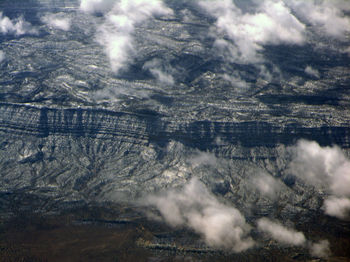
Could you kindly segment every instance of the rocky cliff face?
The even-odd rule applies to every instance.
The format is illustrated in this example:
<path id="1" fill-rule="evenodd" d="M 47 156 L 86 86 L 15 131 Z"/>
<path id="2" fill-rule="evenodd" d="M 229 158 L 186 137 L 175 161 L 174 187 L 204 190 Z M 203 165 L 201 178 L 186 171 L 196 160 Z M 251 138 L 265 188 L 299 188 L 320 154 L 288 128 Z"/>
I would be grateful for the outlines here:
<path id="1" fill-rule="evenodd" d="M 209 149 L 216 146 L 216 139 L 219 138 L 232 145 L 240 144 L 246 147 L 275 147 L 279 144 L 290 145 L 294 143 L 299 139 L 305 139 L 314 140 L 323 146 L 336 144 L 344 148 L 350 148 L 349 139 L 350 131 L 346 122 L 336 126 L 325 125 L 320 127 L 306 126 L 297 123 L 280 125 L 263 121 L 220 122 L 216 121 L 175 121 L 170 118 L 150 112 L 137 113 L 117 112 L 100 109 L 63 109 L 29 106 L 18 104 L 10 104 L 0 103 L 1 116 L 0 129 L 6 133 L 16 133 L 20 135 L 31 135 L 35 137 L 63 136 L 84 137 L 103 139 L 127 140 L 134 143 L 146 143 L 165 144 L 171 140 L 177 141 L 190 147 L 197 148 L 202 150 Z"/>

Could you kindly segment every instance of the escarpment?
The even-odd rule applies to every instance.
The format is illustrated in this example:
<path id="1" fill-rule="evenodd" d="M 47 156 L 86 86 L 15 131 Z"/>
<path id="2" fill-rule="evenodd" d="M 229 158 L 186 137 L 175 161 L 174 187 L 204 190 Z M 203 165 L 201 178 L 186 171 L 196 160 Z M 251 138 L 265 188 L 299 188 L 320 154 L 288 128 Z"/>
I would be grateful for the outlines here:
<path id="1" fill-rule="evenodd" d="M 121 138 L 133 143 L 157 143 L 164 144 L 170 140 L 174 140 L 192 147 L 203 149 L 207 149 L 216 145 L 216 139 L 219 138 L 228 144 L 238 144 L 248 147 L 262 146 L 273 147 L 279 144 L 289 145 L 302 138 L 316 141 L 322 145 L 331 145 L 336 144 L 344 148 L 350 148 L 350 128 L 347 122 L 334 126 L 307 127 L 297 123 L 277 124 L 264 121 L 221 122 L 217 121 L 186 121 L 186 119 L 177 122 L 161 115 L 127 112 L 117 112 L 100 109 L 71 108 L 67 109 L 40 107 L 16 104 L 0 103 L 0 130 L 4 132 L 42 137 L 61 135 L 90 137 L 100 139 L 112 138 L 116 139 Z"/>

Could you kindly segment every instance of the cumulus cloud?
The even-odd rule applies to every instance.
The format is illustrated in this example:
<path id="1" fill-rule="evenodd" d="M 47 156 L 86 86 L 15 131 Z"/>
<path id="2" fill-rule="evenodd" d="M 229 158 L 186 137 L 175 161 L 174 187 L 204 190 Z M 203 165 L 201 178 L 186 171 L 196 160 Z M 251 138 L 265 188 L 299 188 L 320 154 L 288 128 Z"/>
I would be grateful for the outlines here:
<path id="1" fill-rule="evenodd" d="M 306 239 L 303 233 L 295 231 L 295 230 L 284 227 L 284 226 L 277 222 L 274 222 L 266 218 L 262 218 L 257 221 L 258 229 L 262 232 L 266 233 L 267 234 L 273 239 L 280 243 L 287 245 L 297 246 L 301 246 L 305 244 L 306 243 Z"/>
<path id="2" fill-rule="evenodd" d="M 349 4 L 347 0 L 325 1 L 324 0 L 318 1 L 286 0 L 289 6 L 293 8 L 297 14 L 314 26 L 321 29 L 322 32 L 329 36 L 341 39 L 345 38 L 346 33 L 350 31 L 350 22 L 349 18 L 343 13 L 350 10 Z"/>
<path id="3" fill-rule="evenodd" d="M 245 81 L 240 77 L 238 73 L 235 72 L 231 74 L 223 74 L 222 77 L 225 80 L 229 82 L 232 86 L 240 89 L 244 89 L 249 88 L 250 84 Z"/>
<path id="4" fill-rule="evenodd" d="M 171 86 L 174 84 L 174 80 L 172 75 L 171 74 L 172 71 L 174 71 L 170 66 L 162 65 L 162 63 L 160 59 L 153 59 L 149 61 L 148 61 L 144 64 L 143 69 L 148 70 L 157 80 L 160 84 Z"/>
<path id="5" fill-rule="evenodd" d="M 203 165 L 208 165 L 213 166 L 217 165 L 218 161 L 218 160 L 214 154 L 212 153 L 200 151 L 198 151 L 195 155 L 189 158 L 189 162 L 193 167 L 197 167 Z"/>
<path id="6" fill-rule="evenodd" d="M 0 50 L 0 63 L 5 60 L 5 53 L 4 52 Z"/>
<path id="7" fill-rule="evenodd" d="M 70 19 L 62 17 L 61 17 L 57 14 L 47 14 L 41 18 L 42 21 L 49 26 L 53 28 L 58 29 L 65 31 L 67 31 L 70 29 L 71 23 Z"/>
<path id="8" fill-rule="evenodd" d="M 346 219 L 348 216 L 349 218 L 350 210 L 350 199 L 343 197 L 340 198 L 336 197 L 331 197 L 327 199 L 324 202 L 325 213 L 331 216 L 334 216 L 340 219 Z"/>
<path id="9" fill-rule="evenodd" d="M 190 228 L 202 236 L 207 244 L 212 247 L 219 248 L 235 252 L 243 251 L 253 246 L 255 242 L 247 235 L 251 229 L 240 212 L 236 208 L 230 207 L 219 202 L 198 179 L 194 178 L 180 190 L 171 190 L 163 194 L 149 196 L 145 201 L 146 204 L 158 208 L 163 220 L 170 225 L 176 227 L 182 226 Z"/>
<path id="10" fill-rule="evenodd" d="M 133 59 L 137 52 L 135 48 L 135 43 L 133 35 L 136 26 L 155 16 L 163 16 L 170 15 L 173 13 L 171 9 L 165 6 L 163 2 L 159 0 L 129 0 L 113 1 L 114 5 L 109 1 L 97 0 L 81 1 L 81 9 L 87 12 L 94 12 L 101 11 L 105 12 L 105 21 L 102 26 L 98 29 L 97 41 L 105 48 L 105 51 L 110 61 L 112 70 L 117 73 L 126 68 Z M 161 81 L 171 81 L 171 77 L 160 70 L 153 69 L 153 74 Z"/>
<path id="11" fill-rule="evenodd" d="M 9 34 L 17 36 L 20 36 L 26 34 L 38 34 L 38 32 L 29 22 L 25 21 L 23 17 L 15 18 L 17 19 L 12 20 L 6 16 L 5 17 L 1 11 L 0 13 L 0 32 L 3 34 Z"/>
<path id="12" fill-rule="evenodd" d="M 295 147 L 291 148 L 294 152 L 294 158 L 290 165 L 290 171 L 295 175 L 318 187 L 322 187 L 330 190 L 331 193 L 338 196 L 350 196 L 350 161 L 345 156 L 338 146 L 328 147 L 321 147 L 317 142 L 304 140 L 300 140 Z"/>
<path id="13" fill-rule="evenodd" d="M 270 175 L 269 175 L 265 173 L 259 173 L 258 175 L 253 178 L 252 182 L 255 187 L 260 193 L 261 194 L 268 197 L 272 199 L 275 199 L 280 191 L 283 185 L 282 182 L 281 182 Z"/>
<path id="14" fill-rule="evenodd" d="M 346 158 L 346 157 L 339 147 L 335 146 L 331 147 L 321 147 L 318 143 L 304 140 L 300 140 L 295 147 L 292 148 L 294 156 L 289 168 L 289 171 L 296 176 L 302 179 L 306 182 L 318 188 L 326 191 L 335 197 L 331 197 L 325 201 L 325 210 L 327 214 L 342 218 L 346 215 L 349 209 L 350 185 L 350 160 Z"/>
<path id="15" fill-rule="evenodd" d="M 317 0 L 306 1 L 302 0 L 273 0 L 251 1 L 248 9 L 246 4 L 234 4 L 238 2 L 230 0 L 203 0 L 198 2 L 201 9 L 216 20 L 215 24 L 210 31 L 210 35 L 215 39 L 213 47 L 218 54 L 225 58 L 237 63 L 253 63 L 264 62 L 263 52 L 265 45 L 278 45 L 283 44 L 302 45 L 310 39 L 309 36 L 318 33 L 340 39 L 345 39 L 350 30 L 350 20 L 347 14 L 350 10 L 349 5 L 347 0 L 337 0 L 333 1 Z M 313 25 L 310 27 L 305 25 Z"/>
<path id="16" fill-rule="evenodd" d="M 117 0 L 81 0 L 80 7 L 81 10 L 88 13 L 99 13 L 97 12 L 103 13 L 108 11 L 112 8 L 116 1 Z"/>
<path id="17" fill-rule="evenodd" d="M 318 70 L 311 67 L 312 66 L 307 66 L 304 71 L 307 74 L 313 77 L 318 78 L 320 77 L 320 74 Z"/>
<path id="18" fill-rule="evenodd" d="M 270 44 L 274 45 L 283 43 L 292 44 L 302 44 L 305 40 L 304 33 L 305 29 L 305 25 L 298 20 L 293 14 L 291 10 L 281 1 L 263 1 L 259 4 L 255 13 L 246 13 L 236 6 L 233 1 L 229 0 L 218 1 L 200 1 L 199 4 L 203 9 L 216 19 L 215 29 L 215 33 L 216 40 L 214 46 L 230 54 L 234 60 L 246 63 L 251 63 L 261 61 L 261 57 L 259 55 L 259 51 L 263 49 L 263 45 Z M 225 35 L 227 39 L 220 37 L 220 35 Z"/>
<path id="19" fill-rule="evenodd" d="M 310 249 L 310 254 L 314 257 L 322 258 L 326 258 L 331 254 L 330 249 L 330 244 L 328 240 L 322 240 L 316 243 L 311 244 Z"/>
<path id="20" fill-rule="evenodd" d="M 132 56 L 133 56 L 135 52 L 133 40 L 130 35 L 115 35 L 108 33 L 109 29 L 106 27 L 100 29 L 99 43 L 103 45 L 106 53 L 109 59 L 112 71 L 118 73 L 120 70 L 125 69 L 132 60 Z"/>
<path id="21" fill-rule="evenodd" d="M 257 221 L 257 227 L 259 231 L 264 233 L 279 243 L 283 245 L 294 246 L 303 246 L 308 247 L 311 256 L 321 258 L 326 258 L 331 254 L 330 249 L 330 245 L 328 240 L 321 240 L 318 242 L 312 242 L 307 240 L 303 233 L 290 228 L 284 226 L 278 222 L 272 221 L 266 218 L 262 218 Z"/>

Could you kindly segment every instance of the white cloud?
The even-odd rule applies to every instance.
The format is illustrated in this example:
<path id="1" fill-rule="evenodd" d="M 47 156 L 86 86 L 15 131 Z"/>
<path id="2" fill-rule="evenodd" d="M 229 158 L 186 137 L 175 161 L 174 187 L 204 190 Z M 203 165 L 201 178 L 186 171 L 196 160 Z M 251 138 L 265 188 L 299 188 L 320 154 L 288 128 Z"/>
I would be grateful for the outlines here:
<path id="1" fill-rule="evenodd" d="M 300 140 L 294 148 L 293 146 L 294 158 L 290 165 L 290 171 L 295 175 L 305 180 L 316 187 L 322 187 L 330 190 L 331 193 L 338 196 L 350 196 L 350 161 L 345 156 L 339 147 L 335 146 L 331 147 L 321 147 L 317 142 L 302 140 Z"/>
<path id="2" fill-rule="evenodd" d="M 316 32 L 340 39 L 346 39 L 346 35 L 350 32 L 350 18 L 344 13 L 350 10 L 348 0 L 327 1 L 323 0 L 312 0 L 308 1 L 300 0 L 273 0 L 253 1 L 247 10 L 241 9 L 239 5 L 235 5 L 235 1 L 229 0 L 202 0 L 197 4 L 211 16 L 216 19 L 215 25 L 210 29 L 210 35 L 215 38 L 214 45 L 215 50 L 220 55 L 231 61 L 242 63 L 254 63 L 263 62 L 264 58 L 262 54 L 265 45 L 275 45 L 286 44 L 301 45 L 308 41 L 308 36 Z M 305 23 L 313 25 L 312 27 L 306 27 Z"/>
<path id="3" fill-rule="evenodd" d="M 100 44 L 105 47 L 105 51 L 109 59 L 113 71 L 117 73 L 125 69 L 133 59 L 137 52 L 134 46 L 135 45 L 133 35 L 136 26 L 141 23 L 155 16 L 163 16 L 170 15 L 173 13 L 171 9 L 165 6 L 161 0 L 122 0 L 115 3 L 109 12 L 105 13 L 105 21 L 98 31 L 97 39 Z M 154 68 L 153 72 L 155 76 L 162 81 L 170 81 L 171 79 L 162 72 Z M 92 1 L 91 9 L 96 10 L 105 6 L 105 1 Z M 83 5 L 84 0 L 81 4 Z"/>
<path id="4" fill-rule="evenodd" d="M 0 32 L 3 34 L 9 34 L 17 36 L 20 36 L 26 34 L 38 34 L 38 33 L 37 29 L 33 28 L 33 27 L 29 22 L 25 21 L 23 17 L 20 17 L 13 20 L 9 19 L 6 15 L 5 17 L 1 11 L 0 14 Z"/>
<path id="5" fill-rule="evenodd" d="M 203 1 L 199 2 L 200 6 L 216 19 L 216 31 L 215 35 L 216 39 L 214 46 L 230 54 L 234 60 L 241 62 L 248 63 L 256 62 L 262 59 L 259 55 L 259 51 L 263 49 L 263 45 L 270 44 L 274 45 L 283 43 L 292 44 L 300 44 L 304 43 L 305 39 L 304 35 L 305 27 L 292 13 L 290 9 L 281 1 L 271 1 L 269 0 L 261 2 L 255 13 L 245 13 L 240 9 L 231 0 Z M 226 35 L 229 40 L 223 40 L 222 34 Z"/>
<path id="6" fill-rule="evenodd" d="M 170 86 L 174 84 L 174 80 L 172 76 L 168 74 L 164 73 L 164 72 L 157 68 L 151 68 L 149 69 L 153 76 L 162 84 L 170 85 Z"/>
<path id="7" fill-rule="evenodd" d="M 319 78 L 320 76 L 320 74 L 318 70 L 311 67 L 312 66 L 307 66 L 304 71 L 305 73 L 316 78 Z"/>
<path id="8" fill-rule="evenodd" d="M 53 28 L 59 29 L 64 31 L 68 31 L 70 29 L 71 23 L 70 19 L 61 17 L 59 15 L 55 14 L 47 14 L 41 18 L 42 21 L 49 26 Z"/>
<path id="9" fill-rule="evenodd" d="M 300 140 L 295 147 L 292 148 L 294 156 L 292 161 L 289 167 L 289 171 L 296 176 L 302 179 L 306 182 L 320 189 L 325 190 L 338 198 L 331 197 L 325 201 L 325 209 L 327 214 L 335 216 L 339 218 L 344 218 L 349 209 L 350 185 L 350 160 L 346 158 L 340 148 L 336 146 L 330 147 L 321 147 L 318 143 L 304 140 Z"/>
<path id="10" fill-rule="evenodd" d="M 322 240 L 316 243 L 313 243 L 310 247 L 310 254 L 314 257 L 323 258 L 327 258 L 330 254 L 330 244 L 328 240 Z"/>
<path id="11" fill-rule="evenodd" d="M 5 53 L 4 52 L 0 50 L 0 63 L 5 60 Z"/>
<path id="12" fill-rule="evenodd" d="M 329 1 L 325 1 L 323 0 L 319 1 L 289 0 L 284 1 L 289 4 L 297 13 L 299 15 L 305 19 L 314 26 L 321 29 L 326 35 L 341 39 L 345 38 L 346 33 L 350 31 L 350 22 L 349 18 L 344 15 L 344 11 L 350 11 L 349 5 L 350 6 L 347 0 Z"/>
<path id="13" fill-rule="evenodd" d="M 350 199 L 343 197 L 340 198 L 336 197 L 331 197 L 327 199 L 324 202 L 325 213 L 331 216 L 338 217 L 336 218 L 342 219 L 346 219 L 350 214 Z"/>
<path id="14" fill-rule="evenodd" d="M 255 177 L 254 177 L 252 181 L 254 186 L 259 190 L 260 194 L 261 194 L 268 197 L 272 199 L 275 199 L 283 186 L 282 182 L 281 182 L 270 175 L 269 175 L 265 173 L 260 173 Z"/>
<path id="15" fill-rule="evenodd" d="M 265 65 L 259 65 L 258 68 L 260 70 L 259 75 L 262 79 L 269 82 L 271 81 L 273 77 L 271 73 L 266 67 Z M 280 75 L 280 73 L 278 68 L 274 66 L 272 70 L 274 74 L 275 73 L 279 73 Z"/>
<path id="16" fill-rule="evenodd" d="M 258 29 L 259 36 L 257 37 L 256 41 L 263 43 L 278 44 L 282 43 L 293 44 L 303 44 L 305 40 L 304 32 L 305 30 L 305 25 L 300 22 L 292 13 L 292 12 L 283 2 L 275 1 L 264 1 L 260 8 L 262 13 L 251 16 L 253 17 L 248 16 L 253 22 L 254 27 Z"/>
<path id="17" fill-rule="evenodd" d="M 208 165 L 213 166 L 217 165 L 218 161 L 218 160 L 214 154 L 212 153 L 200 151 L 198 151 L 195 155 L 189 158 L 189 162 L 193 167 L 197 167 L 203 165 Z"/>
<path id="18" fill-rule="evenodd" d="M 104 46 L 107 55 L 109 59 L 112 71 L 117 73 L 121 70 L 127 68 L 128 64 L 132 62 L 135 51 L 133 42 L 133 38 L 129 35 L 114 35 L 109 33 L 107 28 L 105 27 L 100 29 L 100 37 L 98 37 L 98 42 Z"/>
<path id="19" fill-rule="evenodd" d="M 241 252 L 253 246 L 254 242 L 251 238 L 247 236 L 251 228 L 246 224 L 245 219 L 237 209 L 224 205 L 217 200 L 198 179 L 194 178 L 180 190 L 171 190 L 166 193 L 158 195 L 153 195 L 148 197 L 145 202 L 147 205 L 156 206 L 165 222 L 172 226 L 184 226 L 193 230 L 202 236 L 208 245 L 214 247 L 236 252 Z"/>
<path id="20" fill-rule="evenodd" d="M 171 86 L 174 84 L 174 80 L 171 74 L 172 71 L 174 71 L 170 66 L 166 66 L 162 65 L 162 63 L 160 59 L 154 59 L 149 61 L 148 61 L 144 64 L 143 69 L 149 70 L 149 71 L 157 80 L 160 84 Z"/>
<path id="21" fill-rule="evenodd" d="M 288 245 L 298 246 L 302 246 L 306 243 L 306 239 L 303 233 L 295 231 L 296 230 L 290 229 L 289 229 L 280 224 L 276 222 L 272 222 L 272 221 L 266 218 L 262 218 L 257 221 L 258 229 L 263 232 L 267 234 L 273 239 L 280 243 Z"/>
<path id="22" fill-rule="evenodd" d="M 108 11 L 112 8 L 116 1 L 117 0 L 81 0 L 80 9 L 85 12 L 90 13 L 94 13 L 101 12 L 103 13 Z"/>
<path id="23" fill-rule="evenodd" d="M 240 89 L 244 89 L 249 88 L 250 84 L 245 81 L 242 79 L 241 78 L 238 73 L 235 72 L 231 74 L 223 74 L 222 77 L 231 84 L 235 87 Z"/>

